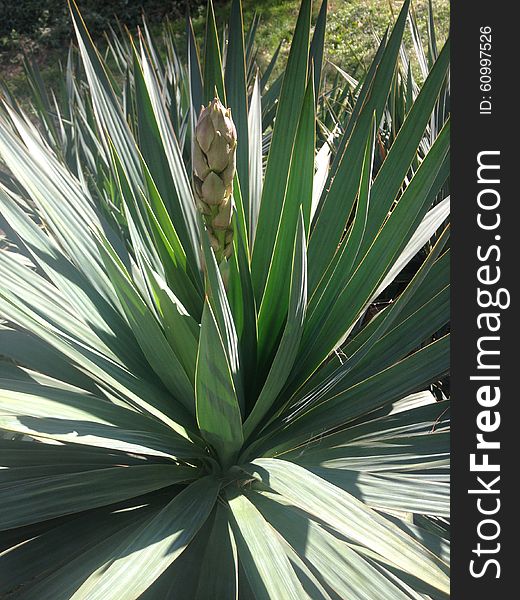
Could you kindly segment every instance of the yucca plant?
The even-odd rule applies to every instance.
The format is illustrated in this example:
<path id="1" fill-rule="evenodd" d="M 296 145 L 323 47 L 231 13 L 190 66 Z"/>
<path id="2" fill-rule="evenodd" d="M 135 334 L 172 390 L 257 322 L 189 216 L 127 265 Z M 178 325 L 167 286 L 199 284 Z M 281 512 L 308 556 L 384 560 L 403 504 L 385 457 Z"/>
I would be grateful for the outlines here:
<path id="1" fill-rule="evenodd" d="M 326 8 L 324 3 L 311 41 L 311 0 L 302 0 L 288 61 L 276 92 L 272 118 L 263 126 L 260 76 L 250 87 L 240 1 L 232 1 L 224 68 L 211 4 L 200 72 L 195 41 L 189 45 L 187 92 L 180 111 L 172 111 L 172 91 L 146 34 L 129 42 L 133 70 L 123 92 L 93 45 L 75 3 L 70 5 L 85 77 L 66 114 L 47 114 L 44 106 L 30 117 L 7 96 L 0 115 L 0 155 L 5 164 L 0 184 L 4 237 L 0 255 L 0 401 L 1 595 L 6 598 L 115 600 L 179 598 L 364 599 L 447 598 L 449 591 L 448 399 L 435 400 L 429 388 L 449 371 L 449 336 L 439 336 L 449 319 L 448 197 L 438 198 L 449 177 L 449 118 L 432 134 L 431 120 L 445 85 L 449 63 L 448 44 L 439 52 L 384 154 L 380 150 L 396 73 L 409 4 L 406 0 L 391 33 L 384 38 L 365 79 L 351 95 L 352 109 L 331 152 L 318 150 L 317 141 L 324 131 L 317 119 Z M 423 258 L 404 286 L 389 287 L 420 250 Z M 378 312 L 372 307 L 388 289 L 397 290 Z"/>

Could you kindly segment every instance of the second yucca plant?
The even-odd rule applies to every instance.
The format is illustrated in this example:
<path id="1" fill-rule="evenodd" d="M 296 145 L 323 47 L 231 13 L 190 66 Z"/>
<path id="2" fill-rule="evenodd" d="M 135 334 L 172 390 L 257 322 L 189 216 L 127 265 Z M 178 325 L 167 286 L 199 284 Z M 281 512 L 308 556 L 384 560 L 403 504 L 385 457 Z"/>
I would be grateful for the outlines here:
<path id="1" fill-rule="evenodd" d="M 448 372 L 449 337 L 439 335 L 449 320 L 449 273 L 448 214 L 449 120 L 436 118 L 448 80 L 448 44 L 440 51 L 420 90 L 408 87 L 403 124 L 395 125 L 389 149 L 381 142 L 381 123 L 392 124 L 392 91 L 410 83 L 398 62 L 409 5 L 406 1 L 391 33 L 384 37 L 364 80 L 348 92 L 349 106 L 328 133 L 316 115 L 322 77 L 326 3 L 322 5 L 311 37 L 311 1 L 303 0 L 283 78 L 268 90 L 276 118 L 262 114 L 261 76 L 249 82 L 240 0 L 233 0 L 224 62 L 211 4 L 208 12 L 202 69 L 195 40 L 189 37 L 186 87 L 170 87 L 162 59 L 146 34 L 130 43 L 128 74 L 121 87 L 94 47 L 75 4 L 71 8 L 85 81 L 70 81 L 67 115 L 56 108 L 35 123 L 7 96 L 0 114 L 0 155 L 6 165 L 0 183 L 0 205 L 5 233 L 0 254 L 0 510 L 2 597 L 45 600 L 270 599 L 390 599 L 447 598 L 449 593 L 448 398 L 435 399 L 429 387 Z M 421 250 L 424 259 L 405 283 L 395 279 Z M 334 142 L 316 147 L 327 135 Z"/>

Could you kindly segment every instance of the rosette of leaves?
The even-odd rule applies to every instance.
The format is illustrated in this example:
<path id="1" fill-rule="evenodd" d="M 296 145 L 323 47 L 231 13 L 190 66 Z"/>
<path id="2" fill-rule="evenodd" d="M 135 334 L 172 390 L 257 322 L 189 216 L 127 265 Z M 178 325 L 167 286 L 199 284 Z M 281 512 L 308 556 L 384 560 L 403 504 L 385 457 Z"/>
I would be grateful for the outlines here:
<path id="1" fill-rule="evenodd" d="M 355 105 L 333 155 L 316 147 L 316 100 L 320 86 L 326 7 L 323 3 L 311 37 L 311 1 L 302 2 L 272 121 L 268 157 L 262 155 L 262 102 L 259 83 L 248 87 L 240 1 L 232 2 L 224 75 L 217 31 L 210 4 L 200 85 L 191 85 L 190 104 L 199 92 L 207 104 L 216 94 L 232 110 L 237 138 L 232 220 L 233 236 L 226 287 L 193 195 L 191 157 L 183 151 L 167 91 L 154 64 L 154 50 L 144 36 L 132 45 L 133 79 L 126 96 L 119 94 L 74 4 L 71 9 L 88 90 L 67 121 L 71 133 L 87 141 L 81 153 L 68 155 L 48 142 L 50 119 L 35 121 L 6 97 L 0 115 L 0 154 L 6 166 L 0 184 L 3 243 L 0 252 L 0 410 L 1 594 L 7 598 L 117 600 L 170 598 L 369 599 L 447 598 L 449 592 L 448 399 L 435 400 L 429 387 L 448 372 L 449 336 L 439 334 L 449 319 L 448 197 L 438 197 L 447 184 L 449 161 L 449 119 L 434 133 L 430 123 L 448 73 L 448 45 L 440 51 L 384 157 L 380 152 L 380 123 L 386 118 L 409 5 L 406 1 L 390 34 L 382 40 L 373 65 L 355 93 Z M 421 250 L 424 257 L 409 280 L 399 284 L 399 274 Z M 393 301 L 380 305 L 378 299 L 391 288 Z"/>

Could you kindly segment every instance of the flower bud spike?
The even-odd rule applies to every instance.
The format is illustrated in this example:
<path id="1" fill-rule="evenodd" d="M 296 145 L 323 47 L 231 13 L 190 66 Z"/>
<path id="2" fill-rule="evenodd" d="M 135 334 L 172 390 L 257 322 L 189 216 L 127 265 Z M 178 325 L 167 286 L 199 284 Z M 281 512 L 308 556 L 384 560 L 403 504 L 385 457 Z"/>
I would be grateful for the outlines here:
<path id="1" fill-rule="evenodd" d="M 193 157 L 193 185 L 197 209 L 202 214 L 218 264 L 229 257 L 233 251 L 232 204 L 233 181 L 236 169 L 236 148 L 237 144 L 236 129 L 231 116 L 231 109 L 223 106 L 216 96 L 206 107 L 202 106 L 195 130 Z"/>

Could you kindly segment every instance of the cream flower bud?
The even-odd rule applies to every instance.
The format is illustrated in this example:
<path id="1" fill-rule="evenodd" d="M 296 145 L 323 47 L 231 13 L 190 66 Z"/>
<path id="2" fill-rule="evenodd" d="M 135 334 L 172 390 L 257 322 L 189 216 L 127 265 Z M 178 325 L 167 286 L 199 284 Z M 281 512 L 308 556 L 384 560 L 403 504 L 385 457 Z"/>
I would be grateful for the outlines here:
<path id="1" fill-rule="evenodd" d="M 230 109 L 226 109 L 216 97 L 207 107 L 203 107 L 196 125 L 193 149 L 193 182 L 197 209 L 203 214 L 211 244 L 215 252 L 218 262 L 229 257 L 232 252 L 233 229 L 231 225 L 233 180 L 236 168 L 236 148 L 237 142 L 236 129 L 232 119 Z"/>

